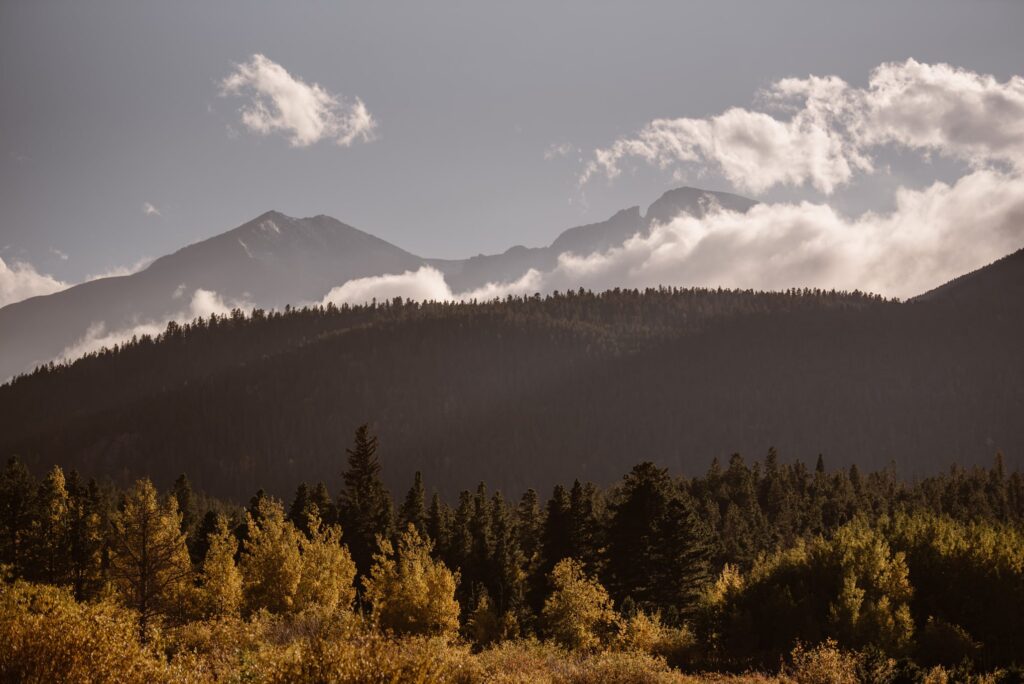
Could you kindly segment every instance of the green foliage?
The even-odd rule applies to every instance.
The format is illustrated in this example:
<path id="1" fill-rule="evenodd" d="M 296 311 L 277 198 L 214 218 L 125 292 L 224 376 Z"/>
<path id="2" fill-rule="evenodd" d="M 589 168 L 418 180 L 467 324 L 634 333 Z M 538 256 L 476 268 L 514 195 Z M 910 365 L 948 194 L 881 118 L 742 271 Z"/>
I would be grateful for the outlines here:
<path id="1" fill-rule="evenodd" d="M 369 433 L 368 426 L 364 424 L 357 429 L 353 448 L 347 450 L 347 468 L 343 475 L 345 486 L 338 503 L 339 518 L 346 535 L 345 539 L 360 575 L 364 575 L 369 571 L 378 535 L 389 537 L 392 531 L 393 505 L 391 498 L 380 478 L 381 467 L 377 457 L 378 439 Z"/>

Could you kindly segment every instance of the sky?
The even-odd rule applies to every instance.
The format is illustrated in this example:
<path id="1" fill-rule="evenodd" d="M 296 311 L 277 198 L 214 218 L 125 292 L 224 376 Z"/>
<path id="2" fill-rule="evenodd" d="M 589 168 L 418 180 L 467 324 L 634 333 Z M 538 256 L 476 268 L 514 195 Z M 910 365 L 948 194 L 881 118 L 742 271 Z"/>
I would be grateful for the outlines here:
<path id="1" fill-rule="evenodd" d="M 272 208 L 296 217 L 328 214 L 422 256 L 455 258 L 502 251 L 514 244 L 543 245 L 567 227 L 603 220 L 622 207 L 649 204 L 668 188 L 684 185 L 739 192 L 769 205 L 756 223 L 679 224 L 645 244 L 626 245 L 613 263 L 568 263 L 507 290 L 534 288 L 537 281 L 580 283 L 602 267 L 630 282 L 667 281 L 681 262 L 702 268 L 706 278 L 721 276 L 712 248 L 750 260 L 779 255 L 801 231 L 823 231 L 811 257 L 747 280 L 725 272 L 738 285 L 785 286 L 784 278 L 820 267 L 845 284 L 861 278 L 883 290 L 891 284 L 878 274 L 926 252 L 922 267 L 962 268 L 955 239 L 991 245 L 979 260 L 1024 239 L 1007 221 L 1022 214 L 1020 94 L 1024 93 L 1024 3 L 1013 0 L 845 2 L 455 2 L 439 3 L 57 1 L 2 0 L 0 15 L 0 305 L 103 274 L 129 272 L 165 253 L 232 228 Z M 946 109 L 882 111 L 878 78 L 915 71 L 925 85 L 952 84 Z M 889 237 L 912 234 L 937 216 L 969 221 L 964 198 L 1003 210 L 966 239 L 952 224 L 911 241 Z M 725 239 L 635 275 L 621 262 L 646 258 L 714 228 Z M 961 112 L 958 97 L 982 83 L 981 106 Z M 807 124 L 795 133 L 765 120 L 787 123 L 802 112 Z M 860 259 L 880 238 L 887 254 Z M 739 138 L 760 155 L 732 154 Z M 834 255 L 857 252 L 856 268 Z"/>

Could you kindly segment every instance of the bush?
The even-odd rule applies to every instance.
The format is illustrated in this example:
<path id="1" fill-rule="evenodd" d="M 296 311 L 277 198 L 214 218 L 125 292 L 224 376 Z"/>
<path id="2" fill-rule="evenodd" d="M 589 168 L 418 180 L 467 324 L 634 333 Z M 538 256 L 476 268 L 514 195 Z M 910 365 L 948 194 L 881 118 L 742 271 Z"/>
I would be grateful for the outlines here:
<path id="1" fill-rule="evenodd" d="M 859 662 L 857 656 L 848 652 L 841 651 L 834 640 L 829 639 L 810 650 L 799 643 L 791 653 L 792 666 L 784 669 L 783 674 L 786 680 L 799 684 L 858 684 L 857 674 Z"/>
<path id="2" fill-rule="evenodd" d="M 168 673 L 156 655 L 138 642 L 137 617 L 133 612 L 108 601 L 93 604 L 76 602 L 70 592 L 64 589 L 19 581 L 0 586 L 0 680 L 15 682 L 149 682 L 166 678 Z"/>

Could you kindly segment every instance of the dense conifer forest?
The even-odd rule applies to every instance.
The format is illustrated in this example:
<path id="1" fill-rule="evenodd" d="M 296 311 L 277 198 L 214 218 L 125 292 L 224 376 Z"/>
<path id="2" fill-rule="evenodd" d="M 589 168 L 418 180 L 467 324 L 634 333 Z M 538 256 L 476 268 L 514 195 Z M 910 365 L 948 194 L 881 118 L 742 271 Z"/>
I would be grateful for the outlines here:
<path id="1" fill-rule="evenodd" d="M 893 464 L 903 478 L 924 478 L 952 465 L 987 465 L 998 449 L 1016 466 L 1024 449 L 1024 363 L 1019 344 L 1024 334 L 1024 250 L 913 301 L 899 302 L 857 292 L 798 290 L 779 292 L 691 289 L 580 291 L 483 302 L 420 303 L 397 300 L 366 305 L 241 312 L 170 325 L 159 338 L 141 337 L 68 364 L 48 364 L 0 388 L 0 457 L 18 456 L 37 469 L 56 462 L 87 475 L 112 477 L 123 487 L 144 474 L 163 487 L 186 471 L 200 489 L 239 501 L 261 486 L 283 498 L 302 480 L 332 481 L 338 445 L 368 419 L 387 446 L 384 482 L 397 490 L 418 471 L 446 498 L 482 480 L 509 492 L 581 478 L 608 486 L 635 462 L 648 460 L 692 476 L 715 456 L 724 462 L 734 452 L 761 458 L 773 444 L 785 460 L 814 461 L 820 453 L 835 466 L 881 470 Z"/>
<path id="2" fill-rule="evenodd" d="M 379 439 L 364 425 L 335 457 L 337 492 L 320 482 L 301 483 L 286 501 L 257 490 L 244 508 L 199 494 L 183 474 L 162 494 L 145 478 L 121 488 L 54 467 L 35 474 L 13 457 L 0 475 L 0 644 L 0 677 L 5 681 L 490 681 L 1018 682 L 1024 672 L 1024 476 L 995 453 L 990 467 L 954 468 L 911 483 L 889 468 L 875 471 L 782 461 L 773 449 L 762 460 L 717 459 L 699 476 L 685 477 L 644 460 L 606 488 L 578 478 L 544 490 L 507 491 L 482 482 L 449 503 L 417 472 L 396 499 L 384 484 Z"/>

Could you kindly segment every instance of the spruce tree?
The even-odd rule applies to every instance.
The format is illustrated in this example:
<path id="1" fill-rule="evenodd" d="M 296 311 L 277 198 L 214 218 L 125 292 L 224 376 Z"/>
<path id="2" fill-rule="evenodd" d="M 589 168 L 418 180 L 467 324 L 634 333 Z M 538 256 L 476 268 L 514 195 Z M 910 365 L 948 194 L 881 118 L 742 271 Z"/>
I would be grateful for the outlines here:
<path id="1" fill-rule="evenodd" d="M 91 598 L 99 593 L 102 583 L 102 556 L 105 533 L 101 508 L 103 503 L 98 487 L 94 480 L 83 486 L 74 470 L 69 475 L 67 487 L 69 496 L 68 507 L 69 552 L 68 561 L 69 577 L 76 600 L 82 601 Z"/>
<path id="2" fill-rule="evenodd" d="M 372 563 L 378 537 L 390 538 L 393 531 L 393 503 L 380 477 L 381 468 L 376 454 L 378 447 L 377 437 L 369 434 L 368 426 L 364 424 L 357 429 L 353 447 L 347 450 L 347 467 L 343 476 L 345 486 L 339 498 L 338 511 L 345 539 L 360 575 L 368 573 Z"/>
<path id="3" fill-rule="evenodd" d="M 16 455 L 8 459 L 5 469 L 0 476 L 0 563 L 10 564 L 18 574 L 25 571 L 25 556 L 24 549 L 31 526 L 34 503 L 35 483 L 27 468 Z"/>
<path id="4" fill-rule="evenodd" d="M 426 533 L 426 523 L 425 492 L 420 471 L 415 471 L 413 484 L 408 492 L 399 512 L 399 522 L 403 530 L 411 523 L 423 537 Z"/>
<path id="5" fill-rule="evenodd" d="M 35 498 L 35 509 L 30 536 L 31 542 L 31 576 L 40 581 L 51 584 L 62 584 L 68 581 L 68 563 L 70 554 L 71 532 L 69 510 L 69 496 L 66 487 L 64 474 L 59 466 L 54 466 L 39 485 Z"/>
<path id="6" fill-rule="evenodd" d="M 438 494 L 434 493 L 431 500 L 431 504 L 428 512 L 426 525 L 427 535 L 435 547 L 435 552 L 440 556 L 444 558 L 450 543 L 452 515 L 449 507 L 442 502 Z"/>

